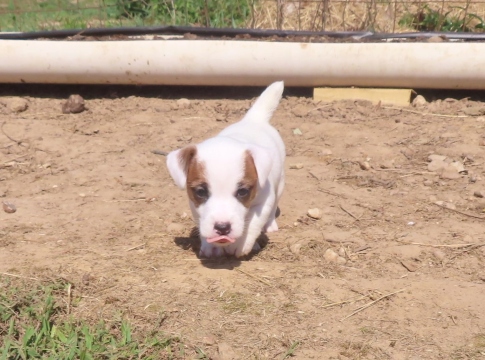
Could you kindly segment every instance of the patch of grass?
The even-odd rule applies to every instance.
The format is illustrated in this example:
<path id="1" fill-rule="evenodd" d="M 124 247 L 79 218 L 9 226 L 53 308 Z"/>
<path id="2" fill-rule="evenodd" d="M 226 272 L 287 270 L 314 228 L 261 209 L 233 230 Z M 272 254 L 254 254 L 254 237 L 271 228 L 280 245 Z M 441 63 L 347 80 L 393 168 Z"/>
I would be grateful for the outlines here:
<path id="1" fill-rule="evenodd" d="M 144 336 L 136 333 L 129 322 L 123 319 L 115 319 L 108 324 L 102 321 L 92 325 L 81 320 L 67 319 L 65 304 L 60 302 L 61 296 L 65 296 L 68 284 L 62 281 L 46 284 L 42 284 L 32 287 L 24 284 L 16 285 L 8 278 L 0 278 L 0 347 L 0 359 L 20 359 L 39 358 L 62 359 L 125 359 L 132 358 L 155 359 L 174 359 L 183 358 L 183 347 L 178 338 L 167 336 L 157 329 Z"/>
<path id="2" fill-rule="evenodd" d="M 75 1 L 65 0 L 0 0 L 0 31 L 25 31 L 67 29 L 82 29 L 92 27 L 108 27 L 154 25 L 192 25 L 218 27 L 235 27 L 242 26 L 250 16 L 251 12 L 248 0 L 183 0 L 179 1 L 163 0 L 79 0 Z"/>
<path id="3" fill-rule="evenodd" d="M 475 14 L 467 12 L 467 9 L 463 7 L 452 7 L 445 13 L 431 8 L 426 4 L 415 13 L 405 13 L 399 21 L 399 25 L 413 28 L 420 31 L 425 31 L 464 32 L 483 31 L 485 28 L 485 23 L 482 18 Z"/>

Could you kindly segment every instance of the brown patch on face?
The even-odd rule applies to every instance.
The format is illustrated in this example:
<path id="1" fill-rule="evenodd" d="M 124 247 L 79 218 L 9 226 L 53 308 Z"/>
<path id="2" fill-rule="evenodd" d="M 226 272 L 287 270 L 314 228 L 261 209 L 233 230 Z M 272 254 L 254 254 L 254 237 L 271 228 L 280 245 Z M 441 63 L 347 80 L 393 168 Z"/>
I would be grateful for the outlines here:
<path id="1" fill-rule="evenodd" d="M 243 179 L 239 182 L 238 187 L 235 195 L 238 200 L 247 208 L 249 208 L 251 204 L 257 193 L 258 176 L 256 167 L 254 163 L 254 160 L 250 152 L 246 150 L 245 154 L 244 167 L 244 175 Z"/>
<path id="2" fill-rule="evenodd" d="M 196 155 L 197 153 L 197 149 L 195 145 L 191 145 L 181 149 L 179 156 L 179 160 L 181 163 L 187 176 L 186 187 L 189 198 L 194 204 L 197 207 L 206 202 L 209 196 L 209 193 L 207 181 L 205 177 L 205 168 L 203 164 L 197 161 Z"/>

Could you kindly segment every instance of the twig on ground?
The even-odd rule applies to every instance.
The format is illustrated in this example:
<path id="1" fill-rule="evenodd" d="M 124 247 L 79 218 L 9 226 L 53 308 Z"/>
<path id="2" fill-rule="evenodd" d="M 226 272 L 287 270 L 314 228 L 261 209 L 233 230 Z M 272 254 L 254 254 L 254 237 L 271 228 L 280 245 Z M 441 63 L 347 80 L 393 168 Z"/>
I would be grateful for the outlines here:
<path id="1" fill-rule="evenodd" d="M 0 129 L 3 134 L 10 140 L 16 143 L 17 145 L 22 146 L 23 146 L 23 141 L 21 140 L 17 140 L 13 138 L 6 133 L 3 128 L 4 126 L 4 125 L 8 122 L 4 121 L 1 126 Z"/>
<path id="2" fill-rule="evenodd" d="M 349 198 L 345 195 L 333 192 L 329 190 L 323 189 L 319 189 L 321 188 L 317 189 L 317 191 L 325 193 L 333 196 L 340 197 L 344 199 L 348 199 Z"/>
<path id="3" fill-rule="evenodd" d="M 151 151 L 151 152 L 156 155 L 158 155 L 167 156 L 169 152 L 166 151 L 156 150 L 157 149 Z"/>
<path id="4" fill-rule="evenodd" d="M 139 249 L 145 246 L 147 244 L 145 243 L 141 244 L 140 244 L 136 246 L 130 248 L 125 251 L 131 251 Z"/>
<path id="5" fill-rule="evenodd" d="M 431 203 L 443 209 L 451 211 L 465 216 L 482 220 L 485 220 L 485 217 L 483 217 L 473 214 L 468 213 L 455 209 L 450 208 L 440 205 L 436 203 Z"/>
<path id="6" fill-rule="evenodd" d="M 251 274 L 240 269 L 235 269 L 238 271 L 248 276 L 265 284 L 265 285 L 272 286 L 271 283 L 263 279 Z"/>
<path id="7" fill-rule="evenodd" d="M 357 221 L 360 221 L 360 218 L 358 218 L 349 211 L 345 209 L 342 205 L 339 204 L 339 207 L 346 213 Z"/>
<path id="8" fill-rule="evenodd" d="M 331 303 L 326 305 L 322 306 L 322 308 L 327 308 L 340 305 L 356 302 L 367 298 L 369 297 L 365 295 L 363 296 L 351 299 L 338 302 Z"/>
<path id="9" fill-rule="evenodd" d="M 3 275 L 18 278 L 27 279 L 31 280 L 40 281 L 40 279 L 31 277 L 25 277 L 27 276 L 18 275 L 4 272 L 3 271 L 0 275 Z"/>
<path id="10" fill-rule="evenodd" d="M 456 258 L 460 256 L 465 253 L 469 252 L 475 249 L 485 246 L 485 243 L 480 243 L 478 244 L 470 244 L 470 246 L 466 249 L 458 253 L 451 257 L 448 261 L 454 260 Z"/>
<path id="11" fill-rule="evenodd" d="M 405 289 L 404 287 L 403 289 L 384 295 L 375 300 L 368 303 L 364 305 L 345 317 L 340 320 L 341 321 L 343 321 L 366 309 L 380 301 L 391 296 L 404 291 Z"/>
<path id="12" fill-rule="evenodd" d="M 427 115 L 438 117 L 453 118 L 464 118 L 471 117 L 468 115 L 454 115 L 442 114 L 430 113 L 422 112 L 414 110 L 393 107 L 387 106 L 382 106 L 382 108 L 387 109 L 397 110 L 400 111 L 412 113 L 422 115 L 424 116 Z"/>
<path id="13" fill-rule="evenodd" d="M 464 244 L 428 244 L 415 242 L 397 241 L 400 243 L 411 245 L 424 246 L 428 247 L 441 248 L 439 247 L 448 248 L 460 248 L 469 247 L 477 244 L 472 243 Z"/>

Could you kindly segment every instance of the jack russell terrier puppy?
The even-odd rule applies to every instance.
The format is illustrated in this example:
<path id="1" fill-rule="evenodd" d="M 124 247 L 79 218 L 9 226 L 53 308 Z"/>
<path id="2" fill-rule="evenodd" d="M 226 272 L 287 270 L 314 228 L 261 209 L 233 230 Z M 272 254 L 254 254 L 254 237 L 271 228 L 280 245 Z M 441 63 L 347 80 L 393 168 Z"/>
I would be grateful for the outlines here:
<path id="1" fill-rule="evenodd" d="M 216 136 L 196 145 L 192 145 L 170 152 L 167 157 L 167 166 L 170 174 L 177 186 L 187 191 L 190 205 L 194 220 L 198 224 L 201 240 L 200 257 L 217 257 L 227 254 L 240 257 L 260 249 L 257 239 L 262 232 L 273 232 L 279 230 L 275 218 L 278 204 L 284 188 L 284 172 L 285 146 L 281 137 L 276 129 L 270 125 L 270 120 L 281 99 L 284 86 L 282 81 L 271 84 L 261 95 L 247 113 L 242 120 L 229 126 Z"/>

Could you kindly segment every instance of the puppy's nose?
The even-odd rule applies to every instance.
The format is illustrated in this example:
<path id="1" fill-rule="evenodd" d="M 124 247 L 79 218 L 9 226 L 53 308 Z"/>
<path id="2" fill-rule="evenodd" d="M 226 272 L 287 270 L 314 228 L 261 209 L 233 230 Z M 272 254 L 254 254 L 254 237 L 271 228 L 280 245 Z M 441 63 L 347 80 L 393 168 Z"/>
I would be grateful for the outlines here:
<path id="1" fill-rule="evenodd" d="M 226 235 L 230 233 L 231 229 L 231 224 L 228 222 L 217 222 L 219 223 L 215 223 L 214 228 L 217 234 L 222 235 Z"/>

